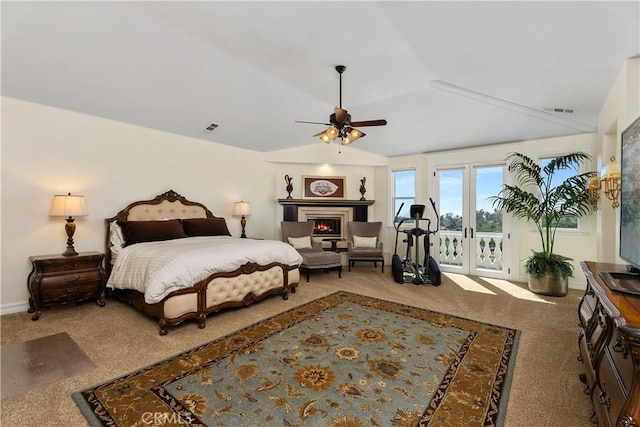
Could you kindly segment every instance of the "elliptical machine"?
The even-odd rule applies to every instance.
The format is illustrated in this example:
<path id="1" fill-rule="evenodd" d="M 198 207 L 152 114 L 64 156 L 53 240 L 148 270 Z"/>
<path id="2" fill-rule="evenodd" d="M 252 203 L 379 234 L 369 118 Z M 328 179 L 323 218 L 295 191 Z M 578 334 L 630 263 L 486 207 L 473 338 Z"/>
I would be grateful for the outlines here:
<path id="1" fill-rule="evenodd" d="M 419 205 L 415 204 L 410 206 L 410 212 L 411 218 L 405 218 L 398 222 L 396 226 L 396 237 L 394 254 L 392 258 L 392 273 L 395 281 L 402 284 L 406 281 L 410 281 L 416 285 L 425 284 L 430 284 L 438 287 L 441 283 L 441 274 L 439 266 L 434 258 L 430 256 L 430 235 L 439 232 L 439 217 L 433 199 L 429 198 L 430 202 L 437 218 L 437 225 L 435 230 L 431 230 L 431 221 L 427 218 L 423 218 L 425 209 L 425 205 Z M 406 237 L 407 248 L 405 257 L 402 260 L 397 253 L 398 237 L 400 232 L 404 233 Z M 420 264 L 419 236 L 423 236 L 424 254 L 424 259 L 422 264 Z M 412 229 L 400 230 L 403 223 L 409 220 L 414 220 L 414 225 Z M 403 202 L 396 214 L 394 221 L 394 225 L 404 205 Z M 426 229 L 420 228 L 420 221 L 426 221 Z M 414 251 L 415 259 L 411 258 L 412 247 Z"/>

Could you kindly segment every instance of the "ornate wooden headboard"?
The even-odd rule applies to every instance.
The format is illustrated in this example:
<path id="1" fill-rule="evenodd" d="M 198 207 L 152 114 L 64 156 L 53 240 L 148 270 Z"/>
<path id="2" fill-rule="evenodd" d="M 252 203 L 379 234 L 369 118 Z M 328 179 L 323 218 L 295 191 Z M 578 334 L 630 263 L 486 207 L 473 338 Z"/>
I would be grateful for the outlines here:
<path id="1" fill-rule="evenodd" d="M 172 190 L 165 192 L 150 200 L 144 200 L 131 203 L 112 217 L 105 219 L 106 231 L 106 250 L 105 254 L 106 263 L 105 267 L 109 275 L 111 268 L 111 260 L 112 256 L 111 249 L 112 245 L 111 240 L 111 226 L 114 221 L 148 221 L 174 219 L 197 218 L 217 218 L 213 214 L 204 204 L 191 201 Z"/>

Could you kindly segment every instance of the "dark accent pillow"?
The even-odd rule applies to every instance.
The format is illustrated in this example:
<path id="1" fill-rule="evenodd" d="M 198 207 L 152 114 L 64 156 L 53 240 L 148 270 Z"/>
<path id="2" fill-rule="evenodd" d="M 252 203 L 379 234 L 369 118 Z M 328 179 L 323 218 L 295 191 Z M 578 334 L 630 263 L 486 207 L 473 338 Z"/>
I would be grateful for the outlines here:
<path id="1" fill-rule="evenodd" d="M 180 220 L 176 219 L 171 220 L 151 221 L 117 221 L 117 224 L 121 226 L 125 242 L 125 246 L 137 243 L 168 240 L 187 237 L 184 231 Z"/>
<path id="2" fill-rule="evenodd" d="M 219 236 L 224 235 L 229 236 L 231 235 L 226 224 L 226 220 L 223 218 L 194 218 L 190 219 L 183 219 L 182 221 L 184 230 L 187 236 Z"/>

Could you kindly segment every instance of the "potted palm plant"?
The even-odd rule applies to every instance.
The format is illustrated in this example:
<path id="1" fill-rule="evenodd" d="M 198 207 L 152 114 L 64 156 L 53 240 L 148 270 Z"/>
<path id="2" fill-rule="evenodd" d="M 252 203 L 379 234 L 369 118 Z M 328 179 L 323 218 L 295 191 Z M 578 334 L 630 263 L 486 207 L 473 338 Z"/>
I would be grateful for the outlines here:
<path id="1" fill-rule="evenodd" d="M 489 197 L 494 208 L 512 214 L 516 217 L 534 223 L 539 235 L 542 247 L 540 251 L 532 250 L 532 254 L 524 259 L 524 268 L 528 276 L 528 287 L 533 292 L 546 295 L 563 296 L 568 292 L 568 277 L 573 277 L 573 266 L 570 262 L 571 258 L 554 253 L 554 244 L 558 226 L 568 218 L 578 218 L 589 215 L 595 210 L 587 191 L 589 180 L 596 172 L 578 173 L 580 165 L 591 157 L 587 154 L 578 152 L 556 157 L 543 167 L 532 159 L 521 153 L 510 153 L 505 159 L 508 165 L 508 169 L 515 177 L 516 185 L 505 184 L 498 195 Z M 562 170 L 574 170 L 576 174 L 567 178 L 562 183 L 556 183 L 553 179 L 555 174 Z"/>

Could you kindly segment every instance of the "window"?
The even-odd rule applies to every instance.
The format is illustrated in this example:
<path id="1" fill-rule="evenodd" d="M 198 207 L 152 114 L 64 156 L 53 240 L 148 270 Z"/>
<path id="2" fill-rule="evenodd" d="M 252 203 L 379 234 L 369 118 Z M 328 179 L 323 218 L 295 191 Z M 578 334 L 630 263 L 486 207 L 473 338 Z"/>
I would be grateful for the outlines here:
<path id="1" fill-rule="evenodd" d="M 551 188 L 554 188 L 566 180 L 566 179 L 579 173 L 579 170 L 571 169 L 559 169 L 554 174 L 551 181 Z M 568 217 L 564 217 L 559 221 L 558 230 L 579 230 L 580 226 L 580 222 L 578 218 Z M 541 172 L 542 176 L 546 179 L 547 175 L 545 174 L 544 169 L 554 157 L 550 158 L 540 158 L 540 164 L 543 169 Z"/>
<path id="2" fill-rule="evenodd" d="M 400 221 L 401 219 L 410 217 L 410 206 L 415 203 L 416 181 L 416 171 L 412 169 L 410 170 L 393 171 L 393 200 L 392 204 L 393 208 L 393 214 L 394 218 L 403 202 L 404 204 L 402 210 L 398 216 L 397 221 Z"/>

